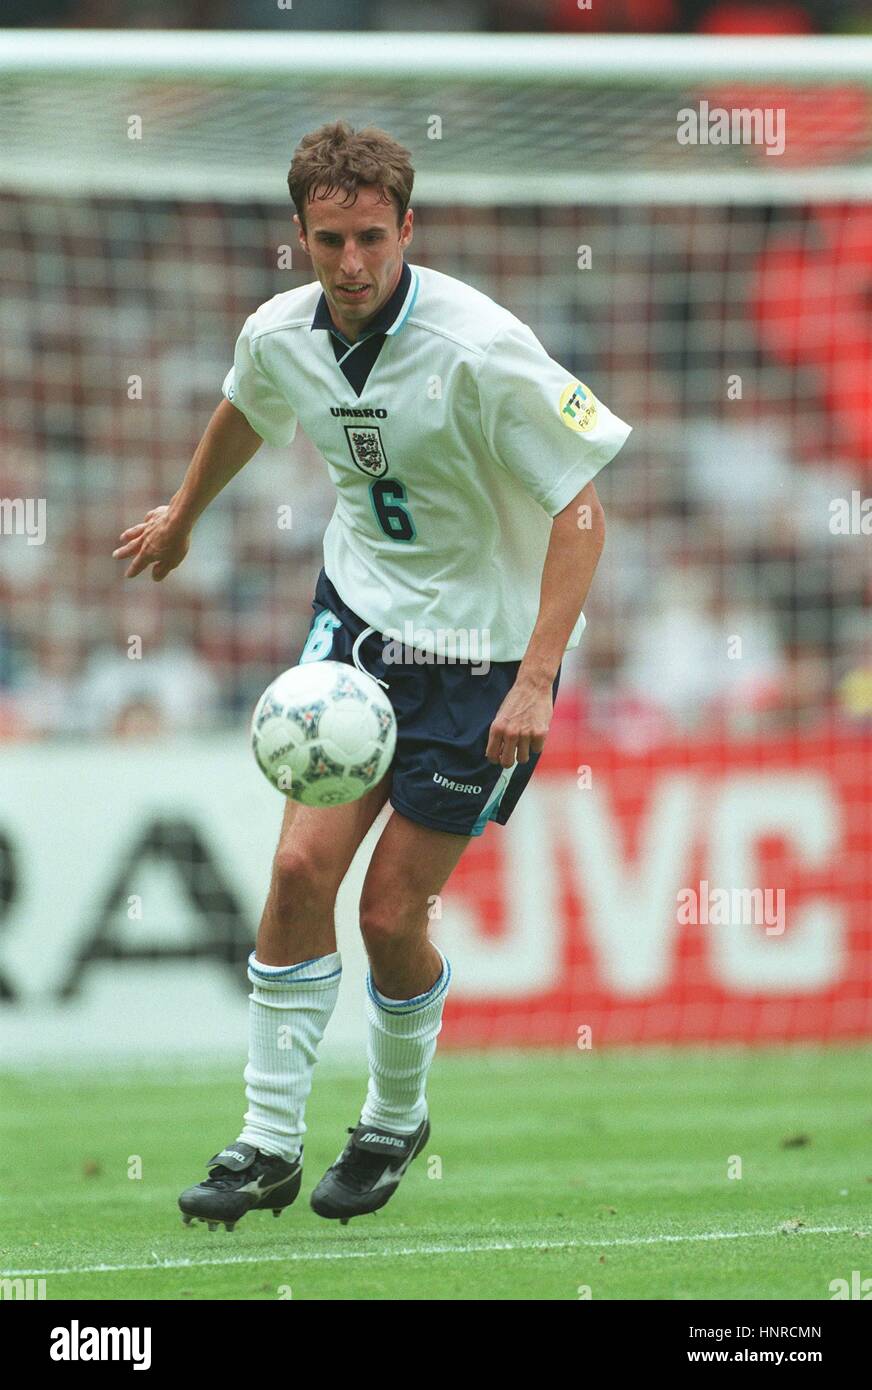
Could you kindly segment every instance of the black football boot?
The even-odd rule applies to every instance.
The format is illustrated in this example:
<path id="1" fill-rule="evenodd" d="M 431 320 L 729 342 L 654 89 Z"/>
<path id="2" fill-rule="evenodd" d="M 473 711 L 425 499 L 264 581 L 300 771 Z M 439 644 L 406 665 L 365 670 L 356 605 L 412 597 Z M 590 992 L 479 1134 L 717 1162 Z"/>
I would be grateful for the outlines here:
<path id="1" fill-rule="evenodd" d="M 302 1175 L 302 1153 L 291 1163 L 278 1156 L 265 1154 L 245 1142 L 234 1142 L 212 1158 L 208 1163 L 209 1178 L 185 1190 L 178 1199 L 184 1224 L 189 1226 L 194 1219 L 206 1222 L 211 1232 L 222 1222 L 228 1231 L 232 1231 L 237 1221 L 249 1211 L 271 1209 L 276 1217 L 295 1200 L 300 1190 Z"/>
<path id="2" fill-rule="evenodd" d="M 430 1121 L 426 1117 L 413 1134 L 399 1135 L 372 1125 L 362 1123 L 347 1132 L 352 1136 L 343 1151 L 313 1191 L 310 1201 L 313 1210 L 319 1215 L 328 1219 L 339 1219 L 344 1226 L 351 1217 L 373 1212 L 385 1205 L 396 1190 L 408 1166 L 425 1145 L 430 1135 Z"/>

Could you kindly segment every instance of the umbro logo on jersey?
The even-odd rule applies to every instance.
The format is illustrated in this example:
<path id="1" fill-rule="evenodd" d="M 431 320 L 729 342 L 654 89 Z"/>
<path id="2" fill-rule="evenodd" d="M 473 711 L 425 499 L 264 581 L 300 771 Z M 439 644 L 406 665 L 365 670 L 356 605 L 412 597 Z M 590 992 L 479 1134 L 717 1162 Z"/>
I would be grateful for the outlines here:
<path id="1" fill-rule="evenodd" d="M 351 417 L 356 418 L 370 418 L 383 419 L 387 417 L 387 413 L 386 409 L 380 408 L 361 408 L 339 407 L 331 407 L 331 413 L 334 417 L 347 418 Z"/>
<path id="2" fill-rule="evenodd" d="M 388 464 L 384 451 L 378 426 L 346 426 L 344 427 L 353 462 L 358 468 L 369 476 L 377 478 L 383 476 L 388 471 Z"/>

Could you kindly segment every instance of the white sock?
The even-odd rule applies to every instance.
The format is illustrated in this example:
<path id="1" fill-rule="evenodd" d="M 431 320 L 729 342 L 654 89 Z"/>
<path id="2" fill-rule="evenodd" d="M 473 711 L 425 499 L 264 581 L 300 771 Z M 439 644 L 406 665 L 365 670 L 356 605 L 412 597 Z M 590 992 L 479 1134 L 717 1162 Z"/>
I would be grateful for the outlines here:
<path id="1" fill-rule="evenodd" d="M 370 972 L 367 977 L 367 1012 L 369 1023 L 368 1059 L 370 1074 L 367 1097 L 361 1113 L 361 1122 L 399 1133 L 410 1133 L 417 1129 L 426 1115 L 426 1079 L 436 1048 L 436 1040 L 441 1028 L 443 1007 L 451 975 L 451 967 L 440 951 L 443 967 L 440 977 L 426 993 L 404 1001 L 385 998 L 375 987 Z"/>
<path id="2" fill-rule="evenodd" d="M 248 1107 L 239 1139 L 265 1152 L 290 1160 L 299 1153 L 305 1131 L 304 1110 L 311 1087 L 317 1049 L 336 1002 L 341 974 L 341 955 L 337 952 L 286 967 L 268 966 L 258 962 L 253 952 L 249 958 L 248 977 L 252 984 L 249 1015 L 249 1059 L 244 1074 Z"/>

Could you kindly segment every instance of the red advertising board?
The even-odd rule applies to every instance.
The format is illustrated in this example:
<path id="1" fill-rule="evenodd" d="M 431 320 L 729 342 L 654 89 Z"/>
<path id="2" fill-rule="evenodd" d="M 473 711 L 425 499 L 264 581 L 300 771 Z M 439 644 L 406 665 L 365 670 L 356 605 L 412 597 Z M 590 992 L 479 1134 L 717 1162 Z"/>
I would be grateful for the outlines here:
<path id="1" fill-rule="evenodd" d="M 446 1009 L 443 1045 L 591 1045 L 720 1041 L 761 1042 L 865 1038 L 872 1034 L 872 738 L 828 730 L 811 736 L 664 746 L 638 756 L 597 745 L 585 769 L 564 744 L 549 747 L 527 793 L 536 807 L 524 826 L 492 827 L 466 853 L 446 890 L 445 903 L 463 906 L 466 921 L 483 942 L 497 943 L 510 929 L 514 898 L 532 872 L 542 887 L 541 949 L 556 963 L 549 978 L 530 987 L 477 992 L 459 980 Z M 533 838 L 537 852 L 518 877 L 518 859 Z"/>

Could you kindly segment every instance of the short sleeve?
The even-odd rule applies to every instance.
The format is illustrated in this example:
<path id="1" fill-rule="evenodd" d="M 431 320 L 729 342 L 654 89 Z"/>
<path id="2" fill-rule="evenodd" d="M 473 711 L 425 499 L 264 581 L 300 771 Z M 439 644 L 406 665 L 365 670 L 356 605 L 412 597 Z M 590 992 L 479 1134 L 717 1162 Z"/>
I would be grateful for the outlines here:
<path id="1" fill-rule="evenodd" d="M 482 429 L 493 457 L 513 474 L 529 494 L 552 516 L 561 511 L 619 451 L 632 429 L 610 411 L 591 391 L 551 358 L 528 327 L 518 321 L 501 330 L 489 344 L 480 363 L 478 379 Z"/>
<path id="2" fill-rule="evenodd" d="M 284 395 L 280 392 L 260 361 L 257 340 L 252 341 L 252 317 L 248 318 L 237 340 L 233 366 L 227 374 L 222 387 L 223 394 L 246 418 L 253 429 L 265 442 L 277 446 L 286 446 L 293 441 L 297 426 L 296 414 Z"/>

